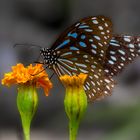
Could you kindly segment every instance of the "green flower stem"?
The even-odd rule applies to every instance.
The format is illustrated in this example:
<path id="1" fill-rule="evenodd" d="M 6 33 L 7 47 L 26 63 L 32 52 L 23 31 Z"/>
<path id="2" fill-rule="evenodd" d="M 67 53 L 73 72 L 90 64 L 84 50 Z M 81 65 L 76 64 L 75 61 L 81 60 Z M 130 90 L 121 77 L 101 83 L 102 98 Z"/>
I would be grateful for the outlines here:
<path id="1" fill-rule="evenodd" d="M 70 136 L 69 134 L 69 140 L 76 140 L 78 130 L 79 126 L 79 122 L 75 121 L 70 121 L 69 124 L 69 132 Z"/>
<path id="2" fill-rule="evenodd" d="M 87 97 L 83 88 L 83 86 L 72 85 L 66 88 L 66 93 L 64 102 L 65 108 L 66 113 L 69 119 L 69 131 L 70 135 L 69 136 L 69 140 L 76 140 L 76 138 L 80 122 L 84 114 L 87 107 Z"/>
<path id="3" fill-rule="evenodd" d="M 30 118 L 24 117 L 22 117 L 22 121 L 23 131 L 25 139 L 26 140 L 30 140 L 30 125 L 31 123 Z"/>
<path id="4" fill-rule="evenodd" d="M 22 124 L 24 135 L 25 140 L 30 140 L 30 125 L 33 117 L 36 111 L 38 104 L 38 98 L 35 86 L 33 85 L 27 84 L 29 85 L 25 84 L 27 85 L 22 85 L 18 88 L 17 103 L 18 108 L 21 118 Z"/>

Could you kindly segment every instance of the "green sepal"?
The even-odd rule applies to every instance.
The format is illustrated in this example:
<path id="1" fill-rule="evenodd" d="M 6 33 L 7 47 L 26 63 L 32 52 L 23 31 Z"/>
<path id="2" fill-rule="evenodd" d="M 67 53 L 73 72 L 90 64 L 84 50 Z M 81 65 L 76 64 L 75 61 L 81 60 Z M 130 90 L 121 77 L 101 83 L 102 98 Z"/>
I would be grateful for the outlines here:
<path id="1" fill-rule="evenodd" d="M 79 87 L 74 85 L 66 88 L 66 93 L 64 102 L 65 108 L 66 113 L 69 119 L 69 128 L 70 136 L 70 140 L 76 140 L 76 138 L 79 126 L 81 119 L 82 119 L 87 107 L 87 97 L 85 92 L 83 88 L 83 86 L 81 86 Z"/>
<path id="2" fill-rule="evenodd" d="M 18 109 L 21 117 L 22 124 L 25 140 L 30 140 L 30 125 L 33 117 L 37 109 L 38 103 L 38 96 L 36 91 L 36 87 L 33 85 L 28 85 L 22 84 L 24 85 L 20 85 L 18 89 L 17 102 Z"/>

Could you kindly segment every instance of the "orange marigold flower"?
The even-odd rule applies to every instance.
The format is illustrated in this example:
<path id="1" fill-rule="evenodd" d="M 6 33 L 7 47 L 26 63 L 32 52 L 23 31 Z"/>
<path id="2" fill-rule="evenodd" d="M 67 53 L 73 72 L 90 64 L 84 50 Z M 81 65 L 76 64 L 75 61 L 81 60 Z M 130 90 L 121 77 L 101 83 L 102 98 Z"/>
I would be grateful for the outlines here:
<path id="1" fill-rule="evenodd" d="M 52 88 L 52 84 L 49 79 L 47 74 L 44 70 L 43 72 L 43 65 L 41 64 L 36 64 L 34 67 L 31 63 L 29 66 L 25 67 L 24 66 L 24 65 L 20 63 L 15 66 L 12 66 L 12 72 L 9 72 L 5 74 L 3 79 L 2 80 L 2 84 L 8 86 L 10 86 L 14 84 L 32 84 L 39 88 L 40 87 L 42 87 L 44 90 L 47 97 L 48 95 L 48 91 Z"/>
<path id="2" fill-rule="evenodd" d="M 87 106 L 87 97 L 83 85 L 84 87 L 84 83 L 87 77 L 87 74 L 86 74 L 80 73 L 82 74 L 70 76 L 68 75 L 60 76 L 60 79 L 64 86 L 65 86 L 66 92 L 64 102 L 65 110 L 69 120 L 69 134 L 70 140 L 76 140 L 76 138 L 78 130 L 79 125 L 82 118 L 86 110 Z"/>
<path id="3" fill-rule="evenodd" d="M 67 75 L 61 76 L 60 79 L 64 86 L 67 87 L 71 86 L 71 85 L 75 86 L 79 86 L 77 87 L 82 86 L 82 88 L 87 77 L 87 74 L 80 73 L 79 75 L 75 75 L 71 76 Z"/>

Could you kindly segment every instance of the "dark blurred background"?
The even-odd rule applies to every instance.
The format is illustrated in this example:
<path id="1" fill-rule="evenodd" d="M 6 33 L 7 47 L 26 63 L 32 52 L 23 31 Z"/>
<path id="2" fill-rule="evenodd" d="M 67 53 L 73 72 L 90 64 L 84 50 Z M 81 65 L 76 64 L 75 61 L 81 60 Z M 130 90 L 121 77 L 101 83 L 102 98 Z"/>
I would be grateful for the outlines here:
<path id="1" fill-rule="evenodd" d="M 13 49 L 13 45 L 16 43 L 31 43 L 45 47 L 50 47 L 51 45 L 65 28 L 81 18 L 88 16 L 103 15 L 110 17 L 114 25 L 114 32 L 123 34 L 138 35 L 140 34 L 140 0 L 71 0 L 0 0 L 0 78 L 2 78 L 4 73 L 10 71 L 11 66 L 19 62 L 23 62 L 26 65 L 33 62 L 33 60 L 37 55 L 33 52 L 35 48 L 27 48 L 22 47 Z M 138 59 L 126 68 L 121 75 L 115 78 L 119 84 L 115 88 L 112 96 L 88 105 L 88 108 L 80 127 L 77 140 L 140 140 L 140 66 L 140 59 Z M 68 124 L 63 104 L 64 94 L 64 89 L 55 75 L 52 79 L 54 87 L 50 92 L 50 96 L 46 98 L 42 90 L 40 90 L 39 97 L 39 104 L 38 109 L 31 126 L 31 136 L 32 140 L 68 140 Z M 0 85 L 0 140 L 21 140 L 22 132 L 20 120 L 16 105 L 16 98 L 17 94 L 16 87 L 8 88 Z M 48 71 L 49 75 L 53 72 Z"/>

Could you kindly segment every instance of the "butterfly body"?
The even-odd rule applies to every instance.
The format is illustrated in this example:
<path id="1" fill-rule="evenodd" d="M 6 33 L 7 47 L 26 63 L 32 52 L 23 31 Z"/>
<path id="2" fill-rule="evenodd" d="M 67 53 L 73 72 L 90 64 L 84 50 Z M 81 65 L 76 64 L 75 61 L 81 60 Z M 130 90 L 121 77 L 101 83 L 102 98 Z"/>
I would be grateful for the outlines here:
<path id="1" fill-rule="evenodd" d="M 57 55 L 57 51 L 56 53 L 53 49 L 45 48 L 41 48 L 40 50 L 40 54 L 43 58 L 43 64 L 49 65 L 48 66 L 48 68 L 53 68 L 51 67 L 57 63 L 58 56 Z"/>
<path id="2" fill-rule="evenodd" d="M 43 64 L 50 68 L 54 70 L 55 73 L 59 76 L 66 74 L 71 75 L 75 74 L 84 73 L 88 74 L 88 77 L 86 81 L 84 86 L 88 99 L 92 101 L 93 100 L 98 99 L 105 96 L 111 95 L 112 90 L 115 84 L 115 82 L 112 77 L 122 71 L 126 64 L 130 63 L 134 58 L 140 54 L 140 37 L 127 36 L 113 35 L 112 30 L 112 25 L 111 20 L 103 16 L 97 16 L 95 17 L 91 17 L 85 18 L 77 22 L 63 32 L 50 49 L 43 48 L 40 50 L 40 54 L 43 59 Z"/>

